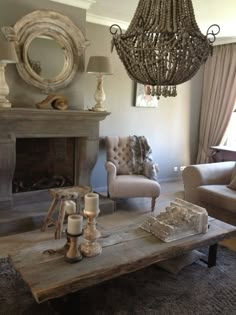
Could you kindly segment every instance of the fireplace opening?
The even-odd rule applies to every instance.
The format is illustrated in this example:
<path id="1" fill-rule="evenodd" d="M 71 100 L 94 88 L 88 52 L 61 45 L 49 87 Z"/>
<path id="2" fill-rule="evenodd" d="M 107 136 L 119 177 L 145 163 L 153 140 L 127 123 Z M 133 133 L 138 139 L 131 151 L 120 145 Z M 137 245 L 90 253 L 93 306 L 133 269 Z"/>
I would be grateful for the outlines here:
<path id="1" fill-rule="evenodd" d="M 48 189 L 53 188 L 70 186 L 74 185 L 75 153 L 75 138 L 22 138 L 24 139 L 16 138 L 16 163 L 12 186 L 12 192 L 15 193 L 25 192 Z"/>

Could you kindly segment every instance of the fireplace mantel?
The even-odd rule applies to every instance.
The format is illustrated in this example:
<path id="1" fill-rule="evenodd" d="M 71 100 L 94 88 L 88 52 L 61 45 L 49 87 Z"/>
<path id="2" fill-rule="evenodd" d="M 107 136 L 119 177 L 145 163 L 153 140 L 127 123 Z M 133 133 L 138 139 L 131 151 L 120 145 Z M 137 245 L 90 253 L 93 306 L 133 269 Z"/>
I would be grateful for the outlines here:
<path id="1" fill-rule="evenodd" d="M 26 109 L 27 108 L 0 108 L 0 135 L 13 134 L 15 138 L 48 137 L 84 137 L 97 138 L 99 135 L 99 122 L 105 119 L 105 117 L 111 113 L 105 112 L 83 111 L 71 110 L 62 111 L 58 110 L 27 109 Z"/>
<path id="2" fill-rule="evenodd" d="M 75 185 L 90 185 L 90 179 L 92 171 L 97 159 L 99 148 L 99 122 L 105 119 L 110 113 L 106 112 L 101 112 L 69 110 L 64 111 L 54 110 L 28 109 L 24 108 L 1 108 L 0 111 L 0 197 L 0 210 L 6 210 L 12 207 L 14 197 L 12 191 L 12 181 L 15 169 L 16 151 L 16 138 L 38 138 L 61 137 L 75 137 L 75 177 L 74 179 Z"/>

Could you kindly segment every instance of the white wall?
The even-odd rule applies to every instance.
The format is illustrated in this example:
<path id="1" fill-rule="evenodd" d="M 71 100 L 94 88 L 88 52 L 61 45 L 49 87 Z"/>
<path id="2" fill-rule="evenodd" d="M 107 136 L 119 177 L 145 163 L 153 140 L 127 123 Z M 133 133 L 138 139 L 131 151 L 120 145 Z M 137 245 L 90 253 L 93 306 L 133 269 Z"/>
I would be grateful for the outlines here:
<path id="1" fill-rule="evenodd" d="M 77 24 L 92 44 L 85 50 L 85 56 L 81 58 L 80 70 L 71 84 L 63 90 L 58 90 L 57 93 L 63 94 L 67 97 L 72 108 L 86 108 L 94 106 L 93 96 L 96 86 L 96 77 L 84 72 L 84 64 L 87 65 L 88 60 L 91 55 L 107 55 L 111 57 L 114 75 L 104 77 L 104 88 L 107 96 L 106 103 L 107 110 L 112 113 L 100 125 L 100 133 L 101 137 L 108 135 L 143 135 L 147 136 L 152 147 L 154 160 L 160 164 L 160 180 L 169 180 L 181 176 L 180 172 L 173 172 L 173 166 L 187 165 L 195 162 L 198 133 L 198 126 L 200 106 L 202 72 L 198 73 L 192 80 L 178 87 L 178 96 L 174 98 L 161 99 L 158 108 L 134 108 L 134 82 L 130 80 L 115 50 L 111 53 L 111 36 L 108 27 L 85 22 L 86 12 L 80 9 L 44 0 L 37 2 L 29 0 L 0 0 L 0 26 L 14 25 L 16 21 L 26 14 L 38 9 L 48 9 L 60 12 L 68 16 L 73 22 Z M 17 73 L 15 65 L 8 65 L 6 75 L 10 88 L 9 98 L 14 107 L 35 107 L 35 104 L 43 100 L 46 96 L 37 89 L 25 83 Z M 103 142 L 101 140 L 100 155 L 92 176 L 92 188 L 101 188 L 106 186 L 105 157 Z"/>
<path id="2" fill-rule="evenodd" d="M 198 126 L 200 106 L 202 71 L 200 71 L 192 80 L 177 87 L 178 96 L 174 98 L 162 98 L 160 99 L 158 108 L 137 108 L 133 106 L 134 102 L 134 90 L 135 86 L 134 82 L 130 80 L 115 50 L 111 54 L 110 50 L 111 42 L 111 36 L 108 27 L 89 23 L 87 23 L 87 38 L 91 41 L 91 45 L 86 49 L 86 65 L 91 55 L 106 55 L 111 58 L 114 70 L 114 75 L 104 77 L 104 88 L 106 95 L 106 108 L 112 114 L 105 120 L 101 122 L 100 131 L 101 137 L 108 135 L 143 135 L 147 136 L 152 147 L 154 160 L 158 162 L 160 167 L 159 179 L 164 180 L 169 180 L 181 176 L 180 172 L 177 173 L 173 171 L 173 166 L 187 165 L 195 161 L 198 133 Z M 105 150 L 101 142 L 100 155 L 98 161 L 93 173 L 92 182 L 92 187 L 100 189 L 106 186 L 106 173 L 104 168 L 105 158 Z M 85 87 L 84 100 L 85 108 L 94 106 L 94 101 L 93 96 L 96 86 L 96 77 L 90 74 L 85 74 Z"/>

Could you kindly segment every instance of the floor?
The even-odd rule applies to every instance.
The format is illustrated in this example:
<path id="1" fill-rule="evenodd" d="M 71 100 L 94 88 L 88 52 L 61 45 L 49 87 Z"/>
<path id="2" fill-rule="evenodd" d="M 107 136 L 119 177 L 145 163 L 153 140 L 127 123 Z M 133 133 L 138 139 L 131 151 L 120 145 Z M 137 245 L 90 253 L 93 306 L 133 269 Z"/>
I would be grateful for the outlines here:
<path id="1" fill-rule="evenodd" d="M 108 229 L 112 228 L 116 228 L 118 225 L 133 223 L 136 221 L 139 222 L 139 216 L 140 216 L 146 213 L 150 213 L 151 206 L 151 202 L 150 198 L 131 198 L 133 199 L 120 200 L 116 202 L 116 207 L 117 211 L 112 214 L 103 217 L 103 223 L 105 218 L 105 220 Z M 184 189 L 182 181 L 176 181 L 172 182 L 161 183 L 161 194 L 157 201 L 154 212 L 154 215 L 158 215 L 160 212 L 165 210 L 165 207 L 169 205 L 170 201 L 176 198 L 184 198 Z M 227 239 L 221 242 L 222 245 L 232 250 L 236 251 L 236 236 L 235 238 Z"/>
<path id="2" fill-rule="evenodd" d="M 102 218 L 106 221 L 110 228 L 116 227 L 125 223 L 127 224 L 132 223 L 136 220 L 138 221 L 140 216 L 146 214 L 151 214 L 151 198 L 132 198 L 128 199 L 116 200 L 116 209 L 113 214 L 108 214 Z M 173 182 L 169 182 L 161 183 L 161 193 L 159 198 L 157 199 L 154 212 L 152 213 L 157 216 L 160 212 L 165 210 L 165 207 L 169 205 L 170 201 L 176 198 L 184 198 L 184 193 L 182 181 L 175 181 Z"/>
<path id="3" fill-rule="evenodd" d="M 50 203 L 43 203 L 39 204 L 35 204 L 18 207 L 15 212 L 10 213 L 6 211 L 0 212 L 0 235 L 5 235 L 18 233 L 30 230 L 34 227 L 36 228 L 40 226 L 48 208 Z M 116 203 L 115 211 L 110 214 L 103 215 L 103 223 L 105 219 L 107 229 L 119 227 L 124 224 L 134 223 L 136 220 L 139 221 L 139 217 L 145 214 L 151 214 L 151 198 L 132 198 L 128 199 L 117 200 Z M 184 198 L 184 190 L 182 181 L 174 181 L 172 182 L 167 182 L 161 183 L 161 192 L 160 196 L 157 200 L 153 215 L 157 215 L 166 208 L 165 207 L 169 205 L 170 201 L 176 198 Z M 227 247 L 236 251 L 236 238 L 228 240 L 221 242 Z M 34 210 L 41 208 L 42 210 L 37 212 Z M 99 223 L 99 216 L 98 221 Z"/>
<path id="4" fill-rule="evenodd" d="M 27 231 L 38 228 L 42 225 L 42 223 L 50 206 L 50 202 L 42 202 L 40 203 L 34 203 L 21 205 L 9 211 L 0 211 L 0 236 L 18 233 Z M 120 222 L 121 225 L 123 220 L 132 220 L 139 215 L 150 212 L 151 206 L 151 198 L 134 198 L 123 200 L 117 200 L 116 205 L 116 211 L 113 212 L 114 208 L 114 204 L 110 205 L 111 201 L 103 197 L 104 193 L 100 198 L 100 204 L 101 214 L 107 214 L 107 220 L 113 222 Z M 166 205 L 168 205 L 169 201 L 177 197 L 183 198 L 183 185 L 181 181 L 177 181 L 175 182 L 161 183 L 161 195 L 157 200 L 154 213 L 157 214 L 159 210 L 164 210 Z M 113 213 L 110 215 L 106 213 Z"/>

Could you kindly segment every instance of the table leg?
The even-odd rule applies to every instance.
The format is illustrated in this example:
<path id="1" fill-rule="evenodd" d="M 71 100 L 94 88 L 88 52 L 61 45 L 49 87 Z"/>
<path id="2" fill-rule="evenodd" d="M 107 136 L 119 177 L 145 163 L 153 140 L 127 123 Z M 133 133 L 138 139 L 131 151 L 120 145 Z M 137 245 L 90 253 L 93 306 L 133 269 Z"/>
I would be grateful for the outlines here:
<path id="1" fill-rule="evenodd" d="M 216 264 L 217 252 L 218 244 L 216 244 L 218 243 L 214 244 L 209 247 L 208 258 L 208 266 L 209 268 L 215 266 Z"/>
<path id="2" fill-rule="evenodd" d="M 56 208 L 59 201 L 59 200 L 55 197 L 52 202 L 46 216 L 42 226 L 41 229 L 41 231 L 45 231 L 50 223 L 54 223 L 55 226 L 55 221 L 53 218 L 53 214 Z"/>
<path id="3" fill-rule="evenodd" d="M 63 228 L 63 224 L 65 216 L 65 207 L 64 202 L 65 201 L 61 200 L 60 204 L 58 217 L 56 225 L 55 235 L 55 239 L 60 239 L 62 234 Z"/>

